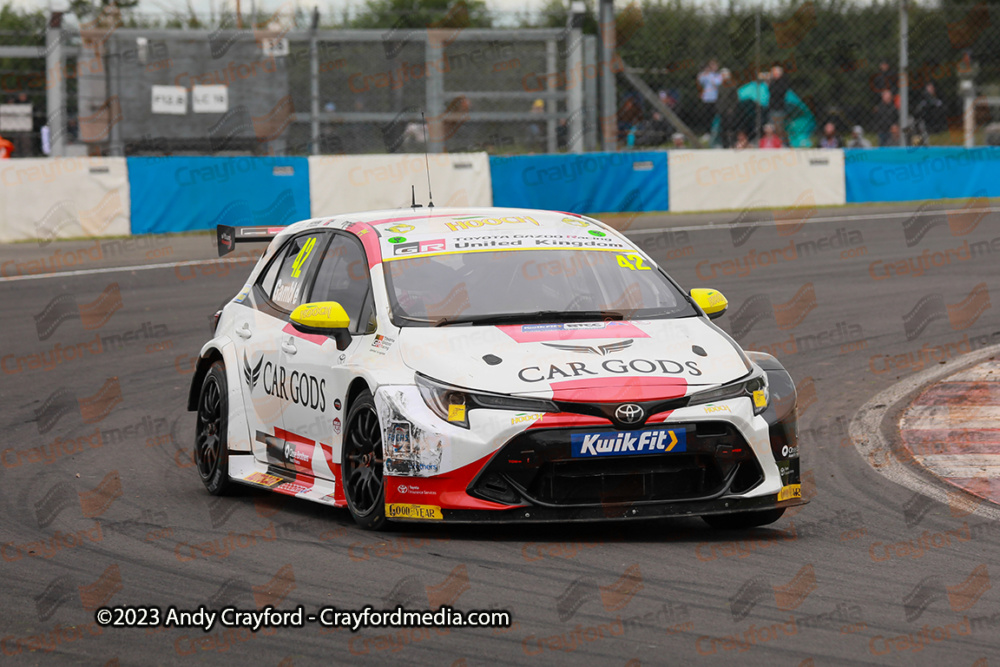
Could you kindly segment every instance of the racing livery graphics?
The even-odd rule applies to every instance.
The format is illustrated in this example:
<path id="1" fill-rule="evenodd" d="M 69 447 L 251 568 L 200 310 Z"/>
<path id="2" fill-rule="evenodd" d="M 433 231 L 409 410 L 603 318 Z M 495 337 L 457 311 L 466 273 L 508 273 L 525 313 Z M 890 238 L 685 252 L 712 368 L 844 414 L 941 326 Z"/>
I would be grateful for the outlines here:
<path id="1" fill-rule="evenodd" d="M 202 347 L 187 404 L 197 414 L 195 457 L 198 472 L 210 493 L 221 495 L 239 483 L 347 509 L 362 528 L 380 529 L 395 522 L 528 522 L 637 519 L 697 515 L 715 527 L 746 528 L 778 521 L 787 507 L 802 504 L 794 383 L 774 356 L 744 351 L 711 321 L 727 310 L 726 298 L 711 288 L 685 291 L 626 237 L 595 219 L 571 214 L 522 209 L 414 209 L 310 219 L 285 227 L 218 227 L 219 252 L 224 255 L 242 243 L 269 243 L 241 290 L 216 313 L 214 337 Z"/>

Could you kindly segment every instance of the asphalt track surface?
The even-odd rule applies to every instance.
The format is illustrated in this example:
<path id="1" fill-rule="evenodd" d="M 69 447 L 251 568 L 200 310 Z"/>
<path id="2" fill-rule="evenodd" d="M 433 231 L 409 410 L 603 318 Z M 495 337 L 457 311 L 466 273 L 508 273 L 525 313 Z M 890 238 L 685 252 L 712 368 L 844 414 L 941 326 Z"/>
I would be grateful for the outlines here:
<path id="1" fill-rule="evenodd" d="M 935 363 L 935 350 L 957 369 L 965 349 L 998 342 L 996 310 L 988 302 L 1000 285 L 1000 240 L 964 260 L 956 249 L 1000 237 L 1000 215 L 985 201 L 910 207 L 824 209 L 798 214 L 726 214 L 650 216 L 618 221 L 685 287 L 712 286 L 728 294 L 731 311 L 719 321 L 747 347 L 774 349 L 800 385 L 800 438 L 810 504 L 767 528 L 742 533 L 713 531 L 697 519 L 603 525 L 474 527 L 402 526 L 381 535 L 360 531 L 345 511 L 250 491 L 220 500 L 206 494 L 190 461 L 195 419 L 184 408 L 194 356 L 209 335 L 208 316 L 237 291 L 249 269 L 247 260 L 219 263 L 210 236 L 173 237 L 93 250 L 94 241 L 0 247 L 2 352 L 0 638 L 4 664 L 383 664 L 719 664 L 782 665 L 877 664 L 967 665 L 1000 658 L 1000 562 L 1000 525 L 955 492 L 940 502 L 896 484 L 877 472 L 895 455 L 887 449 L 861 454 L 848 437 L 848 422 L 869 398 Z M 102 605 L 282 607 L 427 607 L 445 602 L 459 609 L 507 609 L 514 615 L 510 629 L 332 631 L 313 625 L 254 634 L 220 629 L 97 629 L 93 609 Z M 951 250 L 950 261 L 914 274 L 883 277 L 886 264 Z M 75 353 L 46 368 L 30 368 L 29 354 L 51 360 L 56 344 Z M 214 541 L 219 547 L 213 556 L 190 547 Z M 22 279 L 43 267 L 63 274 Z M 743 276 L 721 263 L 740 258 Z M 748 255 L 771 258 L 745 267 Z"/>

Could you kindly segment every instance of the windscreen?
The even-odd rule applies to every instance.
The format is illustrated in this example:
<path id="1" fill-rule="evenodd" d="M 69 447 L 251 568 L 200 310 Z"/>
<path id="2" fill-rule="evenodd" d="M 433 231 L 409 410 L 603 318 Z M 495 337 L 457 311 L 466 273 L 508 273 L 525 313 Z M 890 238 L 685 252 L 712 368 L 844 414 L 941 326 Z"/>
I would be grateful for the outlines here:
<path id="1" fill-rule="evenodd" d="M 537 321 L 540 313 L 557 322 L 561 313 L 571 320 L 575 315 L 602 319 L 601 313 L 609 313 L 610 319 L 656 319 L 695 316 L 696 311 L 671 281 L 637 254 L 604 251 L 547 249 L 543 251 L 500 251 L 434 255 L 386 261 L 384 267 L 393 321 L 398 326 L 433 326 L 464 323 L 488 323 L 494 319 L 515 324 L 518 315 L 524 315 L 524 321 Z"/>

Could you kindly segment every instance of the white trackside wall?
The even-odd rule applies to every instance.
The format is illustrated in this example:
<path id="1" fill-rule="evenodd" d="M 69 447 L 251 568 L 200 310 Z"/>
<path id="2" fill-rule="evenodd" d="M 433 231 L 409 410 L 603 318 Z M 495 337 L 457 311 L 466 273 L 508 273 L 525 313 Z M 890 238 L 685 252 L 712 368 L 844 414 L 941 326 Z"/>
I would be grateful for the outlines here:
<path id="1" fill-rule="evenodd" d="M 130 218 L 130 191 L 125 158 L 76 157 L 72 158 L 34 158 L 3 160 L 0 165 L 0 243 L 36 239 L 42 242 L 66 238 L 129 235 L 131 231 Z"/>
<path id="2" fill-rule="evenodd" d="M 669 203 L 671 212 L 683 212 L 734 209 L 841 205 L 846 203 L 843 150 L 835 149 L 750 149 L 741 151 L 721 150 L 689 150 L 669 151 Z"/>
<path id="3" fill-rule="evenodd" d="M 315 156 L 309 158 L 310 192 L 312 215 L 318 217 L 361 211 L 401 208 L 408 209 L 412 203 L 411 186 L 415 187 L 416 203 L 426 206 L 428 197 L 427 164 L 429 168 L 434 204 L 438 207 L 492 206 L 493 201 L 489 157 L 486 153 L 435 154 L 425 155 L 421 153 L 386 155 Z"/>

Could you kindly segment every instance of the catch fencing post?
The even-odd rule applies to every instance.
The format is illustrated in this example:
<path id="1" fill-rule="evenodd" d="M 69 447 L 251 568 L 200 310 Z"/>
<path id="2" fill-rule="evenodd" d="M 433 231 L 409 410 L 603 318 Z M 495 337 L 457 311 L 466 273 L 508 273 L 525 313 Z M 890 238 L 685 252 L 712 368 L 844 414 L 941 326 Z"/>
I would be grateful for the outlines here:
<path id="1" fill-rule="evenodd" d="M 900 146 L 906 147 L 907 143 L 906 136 L 906 129 L 908 125 L 908 60 L 908 0 L 899 0 L 899 30 L 900 34 L 899 41 L 899 92 L 900 96 L 899 113 Z"/>
<path id="2" fill-rule="evenodd" d="M 51 15 L 46 34 L 46 110 L 50 141 L 50 156 L 61 157 L 65 155 L 66 114 L 65 107 L 66 100 L 65 69 L 61 29 L 62 13 L 53 11 Z M 54 81 L 49 77 L 54 77 Z"/>
<path id="3" fill-rule="evenodd" d="M 574 0 L 571 4 L 569 22 L 567 58 L 568 115 L 568 140 L 567 151 L 573 153 L 582 153 L 584 148 L 584 113 L 583 106 L 585 71 L 583 60 L 583 42 L 582 25 L 585 8 L 585 3 L 579 0 Z"/>
<path id="4" fill-rule="evenodd" d="M 320 123 L 319 119 L 320 107 L 319 72 L 319 62 L 317 33 L 319 18 L 319 11 L 317 6 L 313 10 L 309 42 L 310 56 L 310 73 L 311 95 L 310 113 L 311 141 L 310 154 L 317 156 L 320 152 Z"/>
<path id="5" fill-rule="evenodd" d="M 616 75 L 613 71 L 613 59 L 616 43 L 614 7 L 613 0 L 600 0 L 599 17 L 600 27 L 601 63 L 601 111 L 602 149 L 607 152 L 617 151 Z"/>

